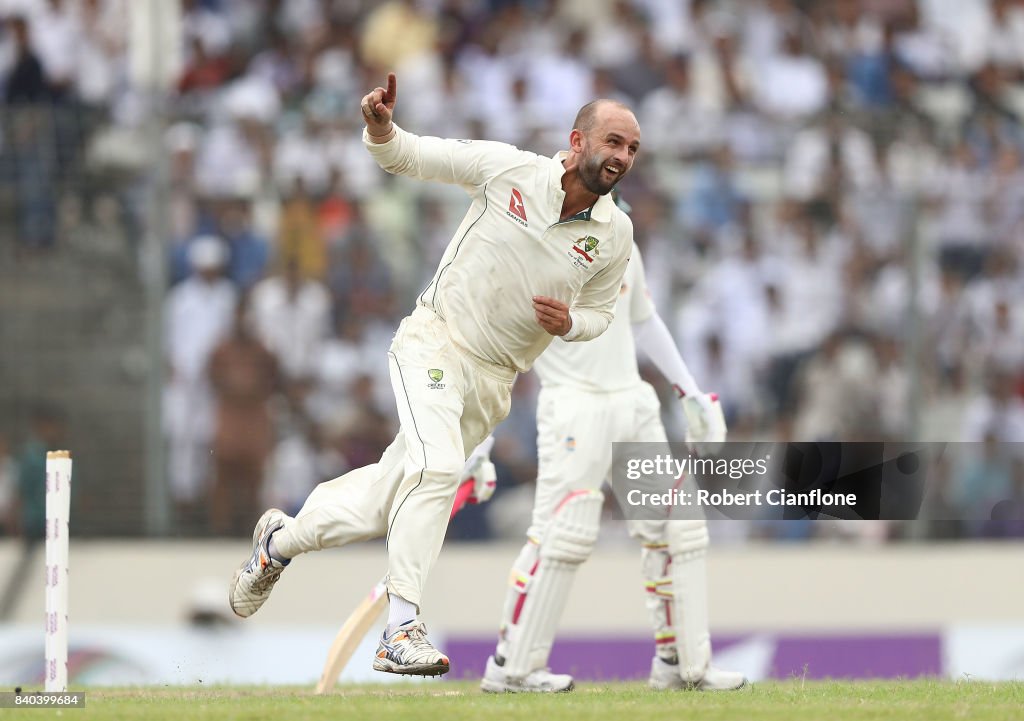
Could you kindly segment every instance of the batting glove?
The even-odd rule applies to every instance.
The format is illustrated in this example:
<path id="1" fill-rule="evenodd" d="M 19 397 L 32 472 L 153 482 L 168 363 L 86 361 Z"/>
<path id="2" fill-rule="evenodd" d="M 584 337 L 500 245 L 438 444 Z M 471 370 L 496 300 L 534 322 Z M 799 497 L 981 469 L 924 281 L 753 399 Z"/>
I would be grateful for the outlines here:
<path id="1" fill-rule="evenodd" d="M 719 444 L 726 440 L 727 428 L 720 402 L 716 394 L 699 393 L 687 395 L 677 388 L 687 422 L 686 443 L 700 443 Z"/>
<path id="2" fill-rule="evenodd" d="M 494 439 L 492 435 L 478 446 L 471 455 L 467 462 L 460 480 L 460 485 L 468 481 L 473 480 L 473 488 L 466 500 L 468 504 L 477 504 L 486 502 L 492 497 L 496 488 L 496 470 L 489 457 L 490 451 L 494 443 Z"/>

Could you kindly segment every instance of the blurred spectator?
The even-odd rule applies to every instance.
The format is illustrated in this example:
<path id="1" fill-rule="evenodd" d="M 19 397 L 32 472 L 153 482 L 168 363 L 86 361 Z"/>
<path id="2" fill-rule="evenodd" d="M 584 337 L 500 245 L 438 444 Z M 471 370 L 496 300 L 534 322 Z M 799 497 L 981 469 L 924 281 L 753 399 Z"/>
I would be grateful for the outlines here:
<path id="1" fill-rule="evenodd" d="M 984 377 L 984 393 L 974 398 L 965 410 L 962 423 L 961 440 L 975 442 L 981 442 L 990 437 L 997 442 L 1010 444 L 1024 442 L 1024 401 L 1015 385 L 1015 378 L 1010 374 L 991 367 Z"/>
<path id="2" fill-rule="evenodd" d="M 344 243 L 339 246 L 334 256 L 333 269 L 330 280 L 330 289 L 341 311 L 367 320 L 391 318 L 395 309 L 390 269 L 382 260 L 371 237 L 354 231 Z M 358 225 L 352 229 L 358 231 Z"/>
<path id="3" fill-rule="evenodd" d="M 286 379 L 293 380 L 309 378 L 313 375 L 321 345 L 328 336 L 331 325 L 331 305 L 329 293 L 319 281 L 303 278 L 298 263 L 293 260 L 287 263 L 283 274 L 269 276 L 254 286 L 251 297 L 251 311 L 254 330 L 262 342 L 277 358 Z"/>
<path id="4" fill-rule="evenodd" d="M 75 84 L 79 100 L 100 113 L 115 100 L 117 88 L 124 70 L 121 60 L 127 44 L 128 0 L 82 0 L 79 6 L 81 35 L 78 39 L 78 54 L 74 64 Z"/>
<path id="5" fill-rule="evenodd" d="M 399 67 L 404 62 L 413 60 L 429 52 L 435 45 L 439 32 L 437 21 L 434 14 L 420 9 L 416 0 L 387 0 L 374 8 L 366 18 L 361 41 L 361 55 L 364 62 L 377 73 Z"/>
<path id="6" fill-rule="evenodd" d="M 734 158 L 728 146 L 721 145 L 710 151 L 707 160 L 697 164 L 690 191 L 681 201 L 679 208 L 683 225 L 692 232 L 713 234 L 737 223 L 741 218 L 745 199 L 737 186 L 734 174 Z"/>
<path id="7" fill-rule="evenodd" d="M 955 506 L 972 527 L 979 528 L 986 519 L 991 518 L 991 512 L 996 503 L 1010 498 L 1014 489 L 1013 473 L 1014 457 L 1010 444 L 999 442 L 995 432 L 989 431 L 979 442 L 968 444 L 960 449 L 956 480 L 953 490 L 953 501 Z"/>
<path id="8" fill-rule="evenodd" d="M 189 250 L 189 260 L 194 274 L 168 292 L 165 314 L 165 345 L 168 367 L 168 377 L 164 397 L 164 431 L 167 439 L 169 461 L 168 476 L 182 531 L 194 530 L 202 514 L 208 491 L 209 451 L 214 432 L 214 407 L 208 372 L 210 356 L 214 349 L 229 333 L 237 299 L 235 287 L 221 275 L 227 261 L 227 250 L 219 237 L 205 236 L 194 241 Z"/>
<path id="9" fill-rule="evenodd" d="M 219 202 L 217 209 L 217 223 L 218 235 L 227 242 L 229 258 L 226 272 L 227 276 L 239 289 L 248 290 L 264 276 L 269 262 L 270 249 L 268 240 L 257 231 L 253 224 L 251 214 L 251 202 L 246 197 L 227 198 Z"/>
<path id="10" fill-rule="evenodd" d="M 665 85 L 650 92 L 645 98 L 639 110 L 639 121 L 644 129 L 644 143 L 661 156 L 682 159 L 692 158 L 710 150 L 721 138 L 721 116 L 714 108 L 703 105 L 691 89 L 691 62 L 687 56 L 675 56 L 666 63 Z"/>
<path id="11" fill-rule="evenodd" d="M 184 94 L 214 90 L 218 88 L 228 79 L 230 72 L 230 66 L 226 57 L 208 55 L 204 44 L 200 38 L 196 37 L 191 40 L 191 46 L 189 54 L 189 61 L 178 83 L 178 89 L 180 93 Z"/>
<path id="12" fill-rule="evenodd" d="M 324 238 L 321 233 L 314 201 L 308 192 L 303 178 L 293 178 L 289 192 L 283 203 L 279 224 L 276 250 L 275 254 L 287 268 L 292 269 L 299 277 L 319 280 L 325 279 L 328 268 L 328 249 Z"/>
<path id="13" fill-rule="evenodd" d="M 44 69 L 37 52 L 30 43 L 28 23 L 24 17 L 14 16 L 8 20 L 14 43 L 14 59 L 4 83 L 6 103 L 10 105 L 37 103 L 47 101 L 52 97 L 53 91 L 44 73 Z"/>
<path id="14" fill-rule="evenodd" d="M 876 398 L 865 391 L 876 384 L 877 370 L 872 353 L 861 340 L 835 333 L 825 340 L 819 351 L 805 361 L 796 372 L 793 391 L 799 402 L 794 428 L 794 441 L 849 441 L 880 440 L 880 430 L 877 425 L 878 412 L 875 404 Z"/>
<path id="15" fill-rule="evenodd" d="M 79 57 L 79 45 L 82 33 L 75 7 L 65 0 L 44 0 L 32 19 L 31 26 L 31 37 L 33 46 L 37 52 L 51 90 L 55 97 L 62 98 L 70 95 Z"/>
<path id="16" fill-rule="evenodd" d="M 277 361 L 250 330 L 247 318 L 247 302 L 238 303 L 229 335 L 213 349 L 209 363 L 210 384 L 215 395 L 216 411 L 213 444 L 214 469 L 209 508 L 211 530 L 218 535 L 244 535 L 260 512 L 265 466 L 273 445 L 273 431 L 269 404 L 280 383 Z"/>
<path id="17" fill-rule="evenodd" d="M 303 73 L 298 64 L 299 59 L 289 43 L 288 37 L 278 30 L 273 30 L 267 48 L 256 55 L 251 61 L 247 69 L 250 76 L 257 78 L 274 87 L 280 97 L 287 102 L 297 96 L 302 89 Z"/>
<path id="18" fill-rule="evenodd" d="M 796 31 L 789 31 L 784 36 L 780 53 L 771 55 L 758 64 L 751 88 L 753 101 L 761 111 L 773 117 L 794 120 L 807 117 L 825 108 L 828 101 L 826 75 L 824 65 L 807 51 L 804 42 Z"/>
<path id="19" fill-rule="evenodd" d="M 986 250 L 991 239 L 985 207 L 989 197 L 991 185 L 987 171 L 979 162 L 976 155 L 968 144 L 960 143 L 954 150 L 951 163 L 945 168 L 937 181 L 936 196 L 938 211 L 935 219 L 936 229 L 936 240 L 940 248 L 941 262 L 948 267 L 955 268 L 967 278 L 973 277 L 981 268 Z"/>
<path id="20" fill-rule="evenodd" d="M 877 179 L 876 154 L 869 138 L 863 131 L 846 123 L 840 113 L 827 112 L 820 120 L 797 133 L 787 150 L 783 181 L 786 195 L 807 205 L 808 210 L 824 222 L 831 223 L 838 219 L 840 202 L 845 193 L 870 187 Z"/>

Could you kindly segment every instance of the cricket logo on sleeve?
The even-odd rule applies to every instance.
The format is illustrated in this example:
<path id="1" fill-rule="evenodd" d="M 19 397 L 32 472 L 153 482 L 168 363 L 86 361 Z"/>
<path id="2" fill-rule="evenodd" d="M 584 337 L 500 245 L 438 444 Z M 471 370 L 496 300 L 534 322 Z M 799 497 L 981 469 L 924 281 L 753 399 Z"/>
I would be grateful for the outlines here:
<path id="1" fill-rule="evenodd" d="M 447 386 L 440 381 L 443 379 L 444 373 L 442 369 L 429 369 L 427 373 L 431 383 L 428 384 L 428 389 L 443 389 Z"/>
<path id="2" fill-rule="evenodd" d="M 568 253 L 569 257 L 573 260 L 576 267 L 582 269 L 586 269 L 593 263 L 595 258 L 601 253 L 597 248 L 599 241 L 595 236 L 585 236 L 574 241 L 571 249 Z"/>

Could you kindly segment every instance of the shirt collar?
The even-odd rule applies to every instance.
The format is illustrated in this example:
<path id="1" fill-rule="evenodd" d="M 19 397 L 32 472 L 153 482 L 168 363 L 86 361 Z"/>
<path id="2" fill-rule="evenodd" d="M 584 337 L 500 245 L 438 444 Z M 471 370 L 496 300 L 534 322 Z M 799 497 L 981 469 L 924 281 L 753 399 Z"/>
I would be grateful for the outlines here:
<path id="1" fill-rule="evenodd" d="M 581 218 L 603 223 L 607 223 L 611 221 L 614 204 L 610 193 L 597 197 L 599 198 L 592 207 L 583 211 L 580 215 L 589 217 Z M 565 172 L 562 161 L 568 157 L 568 152 L 563 150 L 556 153 L 552 158 L 551 168 L 549 176 L 549 181 L 552 187 L 562 193 L 561 180 Z"/>

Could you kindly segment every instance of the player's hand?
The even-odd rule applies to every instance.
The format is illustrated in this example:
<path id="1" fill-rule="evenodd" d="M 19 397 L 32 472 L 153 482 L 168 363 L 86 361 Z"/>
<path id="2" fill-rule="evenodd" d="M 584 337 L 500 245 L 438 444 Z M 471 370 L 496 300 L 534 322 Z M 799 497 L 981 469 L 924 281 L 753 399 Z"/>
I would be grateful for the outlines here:
<path id="1" fill-rule="evenodd" d="M 390 135 L 392 128 L 392 117 L 397 97 L 397 82 L 395 73 L 389 73 L 387 79 L 387 88 L 377 87 L 361 99 L 361 110 L 369 135 L 379 137 Z"/>
<path id="2" fill-rule="evenodd" d="M 553 298 L 542 296 L 533 296 L 533 305 L 537 322 L 543 327 L 545 331 L 554 336 L 563 336 L 571 330 L 572 322 L 569 312 L 569 306 Z"/>
<path id="3" fill-rule="evenodd" d="M 681 396 L 681 401 L 687 422 L 686 442 L 690 443 L 719 444 L 726 440 L 727 429 L 721 404 L 716 394 L 695 393 Z"/>

